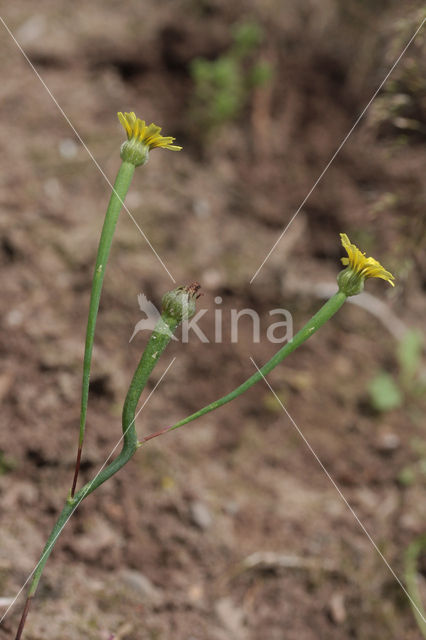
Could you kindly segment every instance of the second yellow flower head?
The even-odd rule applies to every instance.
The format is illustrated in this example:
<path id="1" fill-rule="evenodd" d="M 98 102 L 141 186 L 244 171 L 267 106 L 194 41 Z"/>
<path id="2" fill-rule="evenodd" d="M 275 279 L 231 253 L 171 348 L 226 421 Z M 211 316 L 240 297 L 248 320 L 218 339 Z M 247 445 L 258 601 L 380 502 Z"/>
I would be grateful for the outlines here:
<path id="1" fill-rule="evenodd" d="M 346 234 L 342 233 L 340 234 L 342 245 L 349 256 L 341 258 L 342 263 L 347 267 L 339 274 L 338 281 L 340 289 L 349 296 L 354 295 L 362 291 L 365 279 L 374 277 L 383 279 L 394 287 L 394 276 L 381 265 L 378 261 L 371 257 L 366 257 L 364 253 L 360 251 L 356 245 L 352 244 Z"/>

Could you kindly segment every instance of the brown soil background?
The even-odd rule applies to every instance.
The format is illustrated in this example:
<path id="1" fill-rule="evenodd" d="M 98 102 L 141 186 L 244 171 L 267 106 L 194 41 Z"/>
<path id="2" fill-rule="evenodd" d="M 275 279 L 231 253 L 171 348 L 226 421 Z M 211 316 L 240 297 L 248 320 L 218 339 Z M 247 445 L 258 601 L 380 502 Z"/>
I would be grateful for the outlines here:
<path id="1" fill-rule="evenodd" d="M 406 326 L 424 329 L 426 278 L 424 188 L 425 149 L 424 31 L 388 82 L 412 81 L 407 118 L 420 124 L 414 131 L 393 117 L 394 99 L 383 90 L 252 285 L 248 282 L 420 22 L 419 2 L 303 2 L 195 0 L 70 3 L 41 0 L 36 5 L 19 0 L 4 7 L 2 16 L 111 181 L 115 178 L 123 134 L 114 114 L 129 109 L 146 119 L 160 124 L 185 147 L 182 153 L 154 151 L 147 166 L 137 170 L 126 204 L 179 284 L 198 280 L 203 286 L 202 304 L 211 310 L 199 325 L 212 337 L 214 298 L 221 295 L 225 318 L 232 308 L 257 308 L 266 328 L 270 309 L 283 306 L 292 312 L 296 329 L 320 306 L 319 287 L 334 284 L 341 254 L 337 233 L 344 231 L 397 275 L 396 288 L 371 280 L 368 286 Z M 149 443 L 122 472 L 82 504 L 57 543 L 46 569 L 23 636 L 29 640 L 77 639 L 210 640 L 419 639 L 409 601 L 266 386 L 259 385 L 237 401 L 177 432 Z M 0 597 L 14 597 L 31 571 L 70 487 L 77 437 L 82 354 L 92 268 L 110 188 L 1 24 L 0 166 L 1 360 Z M 424 437 L 425 397 L 407 397 L 403 408 L 380 414 L 371 409 L 366 385 L 379 368 L 397 374 L 394 336 L 369 312 L 346 304 L 335 319 L 269 377 L 271 385 L 398 575 L 403 577 L 403 554 L 407 544 L 424 531 L 425 448 L 418 445 Z M 116 232 L 102 298 L 92 372 L 92 391 L 81 481 L 93 477 L 120 435 L 120 409 L 129 380 L 147 338 L 142 334 L 127 342 L 140 315 L 136 295 L 142 291 L 157 304 L 172 282 L 124 211 Z M 230 390 L 254 371 L 248 356 L 263 364 L 275 348 L 265 340 L 253 345 L 249 321 L 241 324 L 239 344 L 231 344 L 225 327 L 224 344 L 172 343 L 150 381 L 149 392 L 175 355 L 174 364 L 136 423 L 140 435 L 162 428 Z M 248 18 L 256 20 L 266 32 L 261 54 L 273 63 L 276 73 L 268 88 L 255 90 L 237 120 L 223 126 L 202 145 L 188 114 L 193 86 L 188 65 L 197 55 L 214 59 L 229 49 L 232 25 Z M 14 637 L 23 600 L 23 595 L 0 626 L 0 639 Z M 249 566 L 244 560 L 255 553 L 274 552 L 270 562 Z M 413 470 L 411 483 L 400 483 L 401 471 Z M 295 567 L 277 561 L 290 557 Z"/>

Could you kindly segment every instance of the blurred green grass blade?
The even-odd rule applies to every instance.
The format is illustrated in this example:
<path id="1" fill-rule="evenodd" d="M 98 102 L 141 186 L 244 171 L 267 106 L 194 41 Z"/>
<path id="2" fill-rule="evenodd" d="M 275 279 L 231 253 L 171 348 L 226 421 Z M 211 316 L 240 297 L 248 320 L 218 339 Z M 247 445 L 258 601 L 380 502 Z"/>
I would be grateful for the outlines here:
<path id="1" fill-rule="evenodd" d="M 426 551 L 426 533 L 411 543 L 406 550 L 404 560 L 404 571 L 407 590 L 412 600 L 411 604 L 413 612 L 422 635 L 426 640 L 426 612 L 421 601 L 420 593 L 418 583 L 417 569 L 419 557 L 422 551 Z"/>
<path id="2" fill-rule="evenodd" d="M 397 352 L 398 361 L 401 369 L 401 377 L 404 382 L 410 382 L 416 375 L 419 369 L 422 357 L 423 339 L 421 333 L 417 330 L 409 329 L 404 335 L 398 345 Z"/>

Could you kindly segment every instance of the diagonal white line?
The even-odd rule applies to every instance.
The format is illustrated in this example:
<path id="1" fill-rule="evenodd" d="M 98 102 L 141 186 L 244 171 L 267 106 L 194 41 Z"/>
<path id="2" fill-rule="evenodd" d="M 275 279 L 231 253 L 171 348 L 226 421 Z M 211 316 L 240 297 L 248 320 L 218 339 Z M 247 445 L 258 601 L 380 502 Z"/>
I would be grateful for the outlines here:
<path id="1" fill-rule="evenodd" d="M 30 580 L 39 565 L 43 560 L 46 555 L 54 545 L 57 539 L 73 514 L 86 496 L 93 483 L 105 467 L 119 445 L 122 441 L 129 428 L 132 426 L 142 410 L 146 405 L 158 387 L 176 359 L 174 356 L 173 358 L 143 403 L 132 422 L 131 422 L 114 447 L 94 477 L 88 485 L 86 490 L 78 501 L 65 522 L 47 549 L 41 557 L 8 607 L 0 619 L 0 624 L 1 624 Z"/>
<path id="2" fill-rule="evenodd" d="M 148 245 L 158 260 L 173 282 L 176 283 L 176 281 L 166 266 L 156 250 L 127 207 L 116 191 L 113 185 L 93 155 L 72 123 L 39 73 L 20 44 L 15 37 L 2 17 L 0 15 L 0 20 L 3 25 L 34 73 L 41 83 L 77 138 L 86 151 L 101 174 L 114 193 Z"/>
<path id="3" fill-rule="evenodd" d="M 310 444 L 273 389 L 251 356 L 249 357 L 254 366 L 261 375 L 264 381 L 276 399 L 298 433 L 304 442 L 339 495 L 376 551 L 379 555 L 405 594 L 424 622 L 426 621 L 422 613 L 387 560 L 354 510 L 351 506 L 339 487 L 326 468 Z"/>
<path id="4" fill-rule="evenodd" d="M 426 18 L 424 18 L 417 29 L 404 48 L 362 111 L 355 121 L 353 125 L 342 141 L 321 173 L 304 199 L 264 259 L 250 280 L 251 285 L 262 268 L 284 236 L 288 229 L 307 201 L 312 193 L 320 182 L 351 135 L 390 76 L 425 23 Z"/>

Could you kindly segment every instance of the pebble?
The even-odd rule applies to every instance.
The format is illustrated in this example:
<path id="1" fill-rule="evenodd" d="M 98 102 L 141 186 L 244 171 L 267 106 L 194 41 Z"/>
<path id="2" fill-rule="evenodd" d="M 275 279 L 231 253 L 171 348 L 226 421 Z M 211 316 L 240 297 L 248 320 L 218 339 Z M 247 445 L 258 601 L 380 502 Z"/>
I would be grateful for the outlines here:
<path id="1" fill-rule="evenodd" d="M 330 616 L 332 620 L 335 624 L 343 624 L 346 619 L 346 612 L 343 595 L 340 593 L 334 593 L 330 599 L 329 608 Z"/>
<path id="2" fill-rule="evenodd" d="M 43 37 L 47 28 L 46 18 L 38 14 L 32 16 L 17 28 L 16 32 L 16 36 L 21 45 L 25 46 Z"/>
<path id="3" fill-rule="evenodd" d="M 69 138 L 67 138 L 60 141 L 59 146 L 59 152 L 62 157 L 66 159 L 72 159 L 76 157 L 78 152 L 78 147 L 75 141 Z"/>
<path id="4" fill-rule="evenodd" d="M 12 327 L 19 326 L 23 323 L 24 315 L 22 311 L 16 309 L 12 309 L 7 315 L 6 317 L 6 321 L 8 325 Z"/>
<path id="5" fill-rule="evenodd" d="M 62 190 L 61 185 L 58 179 L 51 177 L 46 180 L 43 184 L 43 188 L 45 195 L 53 200 L 55 200 L 62 195 Z"/>
<path id="6" fill-rule="evenodd" d="M 209 510 L 205 504 L 200 501 L 196 500 L 190 503 L 190 517 L 192 522 L 202 530 L 206 530 L 212 525 L 213 519 Z"/>
<path id="7" fill-rule="evenodd" d="M 155 604 L 158 604 L 161 600 L 161 591 L 153 585 L 149 578 L 142 573 L 135 570 L 125 569 L 119 573 L 124 584 L 135 592 L 145 600 Z"/>
<path id="8" fill-rule="evenodd" d="M 215 605 L 215 611 L 222 624 L 232 635 L 233 639 L 242 638 L 245 636 L 243 626 L 244 614 L 243 610 L 235 605 L 230 598 L 225 597 L 217 601 Z"/>
<path id="9" fill-rule="evenodd" d="M 211 207 L 209 201 L 206 199 L 200 198 L 193 201 L 193 210 L 196 216 L 200 219 L 208 218 L 211 214 Z"/>
<path id="10" fill-rule="evenodd" d="M 202 279 L 203 287 L 207 289 L 216 289 L 220 287 L 223 283 L 223 279 L 222 275 L 219 270 L 213 269 L 209 269 L 204 271 L 202 275 Z"/>
<path id="11" fill-rule="evenodd" d="M 386 453 L 387 452 L 391 452 L 397 449 L 400 445 L 400 437 L 396 433 L 388 431 L 383 432 L 378 434 L 375 444 L 378 451 Z"/>
<path id="12" fill-rule="evenodd" d="M 0 597 L 0 608 L 6 608 L 13 604 L 14 602 L 14 598 L 12 597 Z"/>

